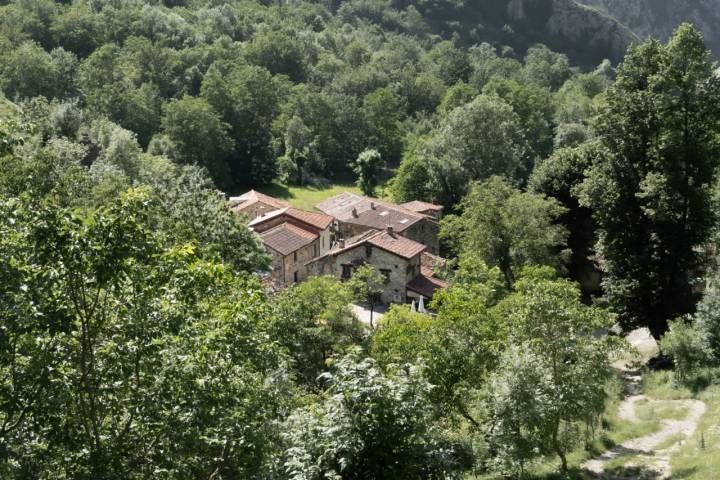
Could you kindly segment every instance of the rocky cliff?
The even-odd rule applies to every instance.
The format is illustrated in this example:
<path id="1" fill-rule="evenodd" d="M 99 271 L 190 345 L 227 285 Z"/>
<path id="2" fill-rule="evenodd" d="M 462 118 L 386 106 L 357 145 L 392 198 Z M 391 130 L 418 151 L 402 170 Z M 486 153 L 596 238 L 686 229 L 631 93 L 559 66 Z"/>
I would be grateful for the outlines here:
<path id="1" fill-rule="evenodd" d="M 567 53 L 574 63 L 589 67 L 595 66 L 607 58 L 616 63 L 621 60 L 628 45 L 639 39 L 628 28 L 611 16 L 597 9 L 579 3 L 575 0 L 469 0 L 452 2 L 437 0 L 401 1 L 404 6 L 412 4 L 418 8 L 437 33 L 447 38 L 456 35 L 470 44 L 482 41 L 511 46 L 520 54 L 534 43 L 542 43 L 557 51 Z"/>
<path id="2" fill-rule="evenodd" d="M 627 28 L 610 16 L 571 0 L 511 0 L 508 5 L 508 11 L 513 21 L 525 26 L 534 24 L 541 29 L 537 32 L 548 38 L 548 44 L 558 49 L 564 49 L 583 62 L 602 60 L 601 57 L 617 61 L 622 58 L 628 45 L 637 40 L 636 36 Z M 545 24 L 537 24 L 531 16 L 538 14 L 538 7 L 546 9 Z"/>
<path id="3" fill-rule="evenodd" d="M 576 0 L 587 5 L 593 6 L 617 19 L 640 37 L 644 38 L 652 35 L 663 40 L 667 40 L 679 24 L 686 21 L 694 23 L 704 34 L 708 45 L 713 51 L 716 56 L 720 56 L 720 1 L 716 0 Z"/>

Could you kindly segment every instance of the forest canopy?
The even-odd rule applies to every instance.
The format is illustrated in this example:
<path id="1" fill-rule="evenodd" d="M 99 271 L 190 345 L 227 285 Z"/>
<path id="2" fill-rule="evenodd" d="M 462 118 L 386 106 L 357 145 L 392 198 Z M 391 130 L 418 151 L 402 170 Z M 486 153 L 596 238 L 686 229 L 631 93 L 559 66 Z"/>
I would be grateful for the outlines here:
<path id="1" fill-rule="evenodd" d="M 597 58 L 596 44 L 584 54 L 557 51 L 559 38 L 541 35 L 542 8 L 510 25 L 509 11 L 490 2 L 374 0 L 272 1 L 241 0 L 93 1 L 11 0 L 0 4 L 0 361 L 0 478 L 269 480 L 527 478 L 537 467 L 575 476 L 579 461 L 614 442 L 608 413 L 621 389 L 611 363 L 628 350 L 619 332 L 648 326 L 675 365 L 678 382 L 687 382 L 701 366 L 717 367 L 720 358 L 717 165 L 720 125 L 720 80 L 699 32 L 685 23 L 666 44 L 652 39 L 633 45 L 621 63 Z M 383 202 L 428 202 L 444 205 L 443 219 L 433 217 L 443 257 L 432 273 L 440 287 L 427 306 L 391 305 L 381 318 L 371 316 L 390 274 L 365 264 L 346 279 L 318 275 L 286 288 L 268 288 L 271 254 L 244 217 L 231 211 L 226 194 L 269 186 L 317 187 L 351 181 Z M 363 302 L 370 307 L 370 322 L 362 323 L 354 307 Z"/>

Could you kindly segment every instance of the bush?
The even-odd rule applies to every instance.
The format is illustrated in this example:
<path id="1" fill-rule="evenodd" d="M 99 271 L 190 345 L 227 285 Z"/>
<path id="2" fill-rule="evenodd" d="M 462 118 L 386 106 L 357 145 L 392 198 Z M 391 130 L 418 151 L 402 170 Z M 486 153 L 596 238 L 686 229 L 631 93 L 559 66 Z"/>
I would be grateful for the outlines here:
<path id="1" fill-rule="evenodd" d="M 662 352 L 672 357 L 675 368 L 675 375 L 677 380 L 684 383 L 692 373 L 696 372 L 699 367 L 708 360 L 707 356 L 707 352 L 702 341 L 702 337 L 697 325 L 691 323 L 688 319 L 680 318 L 673 321 L 669 322 L 669 330 L 662 338 L 660 344 Z"/>
<path id="2" fill-rule="evenodd" d="M 704 348 L 707 352 L 710 360 L 717 364 L 720 363 L 720 285 L 716 280 L 710 284 L 697 308 L 696 319 L 696 327 L 701 338 Z"/>

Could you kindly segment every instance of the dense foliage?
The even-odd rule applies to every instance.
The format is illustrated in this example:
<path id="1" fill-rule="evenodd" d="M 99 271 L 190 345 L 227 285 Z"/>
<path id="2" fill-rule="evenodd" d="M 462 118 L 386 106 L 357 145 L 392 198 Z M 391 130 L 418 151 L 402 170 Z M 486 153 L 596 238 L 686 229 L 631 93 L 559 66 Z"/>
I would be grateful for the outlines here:
<path id="1" fill-rule="evenodd" d="M 622 348 L 610 327 L 650 325 L 659 336 L 673 316 L 695 313 L 672 322 L 661 346 L 674 359 L 680 381 L 720 358 L 719 280 L 712 235 L 718 232 L 713 204 L 718 134 L 718 80 L 699 34 L 685 25 L 666 46 L 652 40 L 633 48 L 617 73 L 608 61 L 586 71 L 572 65 L 568 57 L 533 42 L 541 28 L 524 19 L 524 35 L 504 23 L 509 11 L 490 2 L 367 0 L 271 2 L 267 1 L 65 2 L 17 0 L 0 5 L 0 256 L 0 478 L 119 479 L 454 479 L 473 474 L 521 477 L 539 461 L 559 461 L 560 472 L 568 473 L 570 452 L 582 450 L 603 427 L 611 360 Z M 396 304 L 380 319 L 373 314 L 389 279 L 383 273 L 363 265 L 347 282 L 320 276 L 278 292 L 263 287 L 271 263 L 257 236 L 229 208 L 223 190 L 262 186 L 275 181 L 311 186 L 352 178 L 363 191 L 400 202 L 425 199 L 446 206 L 440 232 L 447 263 L 437 274 L 447 282 L 429 304 L 432 315 Z M 352 303 L 369 305 L 372 317 L 366 326 L 353 313 Z M 603 290 L 587 288 L 587 274 L 604 275 Z M 479 15 L 487 19 L 484 28 L 467 28 Z"/>
<path id="2" fill-rule="evenodd" d="M 599 227 L 599 250 L 606 262 L 604 285 L 609 299 L 625 324 L 649 324 L 656 334 L 665 331 L 667 320 L 694 309 L 693 281 L 700 268 L 697 247 L 709 239 L 714 213 L 711 209 L 711 195 L 718 165 L 720 114 L 720 82 L 700 34 L 689 25 L 682 25 L 667 46 L 652 39 L 631 49 L 607 95 L 607 100 L 596 126 L 607 154 L 593 165 L 584 186 L 584 203 L 592 207 Z"/>
<path id="3" fill-rule="evenodd" d="M 462 197 L 463 190 L 453 190 L 452 177 L 457 162 L 476 180 L 487 174 L 510 173 L 526 178 L 536 157 L 544 157 L 552 146 L 554 125 L 583 124 L 587 114 L 557 116 L 555 111 L 576 110 L 569 102 L 589 102 L 596 93 L 565 85 L 566 81 L 581 78 L 565 56 L 493 29 L 463 40 L 444 31 L 451 25 L 461 37 L 468 33 L 454 18 L 464 21 L 468 12 L 462 2 L 319 1 L 271 2 L 237 0 L 220 4 L 202 1 L 150 4 L 134 0 L 120 4 L 26 0 L 9 2 L 0 8 L 0 46 L 6 54 L 0 60 L 0 87 L 7 98 L 25 105 L 38 95 L 52 101 L 62 116 L 73 115 L 75 124 L 106 118 L 136 135 L 139 146 L 151 153 L 165 155 L 176 162 L 206 167 L 219 187 L 230 188 L 267 184 L 279 174 L 285 181 L 303 183 L 352 174 L 356 159 L 365 149 L 375 149 L 392 167 L 399 164 L 406 147 L 420 155 L 419 141 L 430 129 L 436 131 L 430 144 L 436 151 L 452 139 L 442 137 L 457 128 L 467 136 L 454 163 L 433 174 L 433 187 L 424 197 L 452 203 Z M 503 9 L 476 6 L 469 9 L 500 23 Z M 72 142 L 93 143 L 71 128 L 62 133 Z M 452 112 L 483 93 L 481 98 L 462 111 Z M 500 49 L 506 41 L 518 45 L 518 50 Z M 85 162 L 92 161 L 92 149 L 87 151 Z"/>

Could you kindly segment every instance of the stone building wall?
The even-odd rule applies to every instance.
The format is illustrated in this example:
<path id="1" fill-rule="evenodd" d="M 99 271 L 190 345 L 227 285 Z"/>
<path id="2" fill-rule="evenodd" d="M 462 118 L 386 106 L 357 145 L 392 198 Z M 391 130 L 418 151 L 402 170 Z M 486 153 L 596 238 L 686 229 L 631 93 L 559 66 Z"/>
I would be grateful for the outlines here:
<path id="1" fill-rule="evenodd" d="M 305 265 L 314 258 L 315 258 L 319 248 L 318 240 L 315 240 L 314 242 L 285 257 L 285 263 L 284 261 L 286 283 L 290 284 L 294 283 L 294 273 L 298 272 L 298 282 L 305 281 L 308 277 L 307 269 Z"/>
<path id="2" fill-rule="evenodd" d="M 277 282 L 281 284 L 285 284 L 284 271 L 284 257 L 278 252 L 272 249 L 266 247 L 266 249 L 271 255 L 271 263 L 270 265 L 272 278 Z"/>
<path id="3" fill-rule="evenodd" d="M 386 271 L 389 278 L 389 282 L 386 289 L 381 296 L 383 303 L 406 303 L 406 286 L 420 271 L 420 255 L 408 260 L 376 247 L 361 244 L 356 247 L 343 252 L 335 256 L 330 256 L 319 259 L 308 266 L 308 276 L 330 275 L 342 280 L 343 270 L 343 265 L 358 265 L 363 262 L 371 265 L 380 272 Z"/>
<path id="4" fill-rule="evenodd" d="M 439 254 L 439 232 L 440 228 L 438 223 L 428 219 L 423 219 L 404 230 L 396 233 L 406 238 L 410 239 L 427 246 L 430 253 Z M 368 227 L 343 222 L 339 222 L 339 229 L 341 237 L 347 239 L 361 234 L 372 229 Z"/>
<path id="5" fill-rule="evenodd" d="M 436 255 L 439 254 L 439 232 L 440 228 L 438 223 L 427 219 L 423 219 L 399 233 L 404 237 L 410 239 L 427 246 L 429 252 Z"/>
<path id="6" fill-rule="evenodd" d="M 272 255 L 271 267 L 273 280 L 284 284 L 289 285 L 294 284 L 295 272 L 298 272 L 298 283 L 308 279 L 308 272 L 305 265 L 315 257 L 320 247 L 317 240 L 312 243 L 287 256 L 283 256 L 279 253 L 271 249 L 267 249 Z"/>

